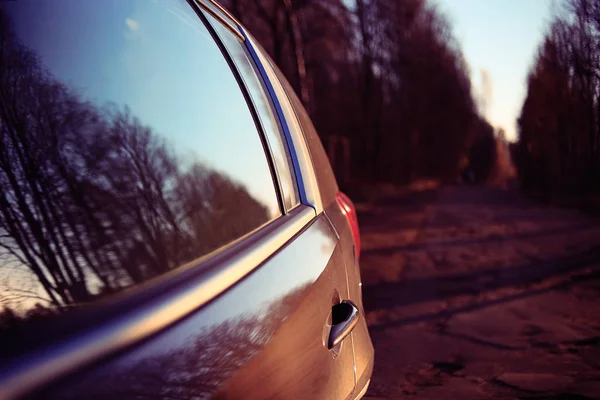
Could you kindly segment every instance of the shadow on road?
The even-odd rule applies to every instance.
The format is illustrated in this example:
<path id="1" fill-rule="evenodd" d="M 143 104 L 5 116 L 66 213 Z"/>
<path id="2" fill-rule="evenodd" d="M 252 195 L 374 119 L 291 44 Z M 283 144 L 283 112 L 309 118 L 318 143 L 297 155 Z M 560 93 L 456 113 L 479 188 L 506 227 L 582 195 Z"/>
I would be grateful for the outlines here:
<path id="1" fill-rule="evenodd" d="M 542 282 L 552 277 L 600 264 L 600 246 L 576 255 L 571 255 L 551 260 L 546 260 L 528 264 L 503 268 L 451 275 L 442 275 L 431 278 L 421 279 L 411 279 L 400 282 L 384 282 L 374 285 L 365 285 L 363 289 L 364 303 L 368 311 L 407 305 L 434 300 L 440 300 L 451 297 L 463 295 L 479 295 L 487 291 L 493 291 L 506 287 L 526 287 L 533 284 Z"/>
<path id="2" fill-rule="evenodd" d="M 558 283 L 543 288 L 537 289 L 525 290 L 517 294 L 481 301 L 475 301 L 468 305 L 464 306 L 446 309 L 438 312 L 428 313 L 373 326 L 369 326 L 371 330 L 383 330 L 392 327 L 398 327 L 414 323 L 422 322 L 441 319 L 446 319 L 456 314 L 469 312 L 500 304 L 510 302 L 516 300 L 534 296 L 556 290 L 563 290 L 568 288 L 574 283 L 583 281 L 600 279 L 600 266 L 592 272 L 574 276 L 571 280 Z M 367 310 L 371 309 L 366 305 Z"/>
<path id="3" fill-rule="evenodd" d="M 502 242 L 526 239 L 537 239 L 549 236 L 563 235 L 572 232 L 580 232 L 586 229 L 596 229 L 597 227 L 593 226 L 586 222 L 561 227 L 553 229 L 546 229 L 537 231 L 520 233 L 509 235 L 501 235 L 493 234 L 487 237 L 479 238 L 431 242 L 427 244 L 431 247 L 445 247 L 462 246 L 484 244 L 496 242 Z M 397 251 L 418 250 L 421 246 L 418 242 L 405 245 L 366 249 L 363 253 L 366 255 L 388 255 Z"/>

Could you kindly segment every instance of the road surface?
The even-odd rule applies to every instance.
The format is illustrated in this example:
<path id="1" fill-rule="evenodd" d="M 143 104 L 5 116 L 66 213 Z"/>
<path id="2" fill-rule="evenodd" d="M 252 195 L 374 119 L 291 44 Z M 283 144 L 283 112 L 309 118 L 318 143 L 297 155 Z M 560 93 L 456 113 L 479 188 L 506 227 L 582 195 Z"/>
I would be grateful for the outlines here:
<path id="1" fill-rule="evenodd" d="M 600 399 L 600 222 L 582 212 L 535 204 L 515 192 L 483 187 L 447 187 L 439 189 L 417 191 L 407 195 L 391 197 L 359 212 L 363 248 L 361 256 L 364 302 L 376 354 L 375 367 L 367 399 L 413 398 L 418 399 Z"/>

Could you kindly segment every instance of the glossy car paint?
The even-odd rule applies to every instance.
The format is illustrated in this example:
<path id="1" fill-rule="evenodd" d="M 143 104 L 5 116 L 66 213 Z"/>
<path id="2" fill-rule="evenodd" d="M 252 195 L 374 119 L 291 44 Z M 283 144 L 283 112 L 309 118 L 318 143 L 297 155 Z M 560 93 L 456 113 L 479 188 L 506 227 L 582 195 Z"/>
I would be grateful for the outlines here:
<path id="1" fill-rule="evenodd" d="M 359 261 L 355 249 L 350 225 L 336 201 L 335 197 L 339 190 L 334 174 L 322 144 L 312 123 L 301 103 L 281 73 L 265 55 L 263 59 L 267 69 L 271 70 L 270 78 L 278 89 L 278 97 L 284 110 L 288 111 L 287 118 L 293 120 L 290 124 L 293 130 L 299 130 L 293 133 L 306 139 L 307 151 L 311 158 L 314 173 L 318 188 L 319 198 L 325 213 L 332 223 L 340 238 L 340 244 L 343 248 L 344 262 L 347 270 L 349 293 L 349 299 L 358 304 L 363 316 L 351 335 L 355 355 L 357 383 L 356 387 L 360 390 L 368 386 L 373 368 L 374 356 L 374 350 L 368 330 L 362 300 L 362 293 Z"/>
<path id="2" fill-rule="evenodd" d="M 340 267 L 342 255 L 335 232 L 325 217 L 315 219 L 292 241 L 259 268 L 197 312 L 143 344 L 85 373 L 73 376 L 55 389 L 45 390 L 39 394 L 40 398 L 129 398 L 133 396 L 168 398 L 248 398 L 252 399 L 275 398 L 347 398 L 354 383 L 352 346 L 344 342 L 337 351 L 337 356 L 326 348 L 327 327 L 331 324 L 331 306 L 348 296 L 345 286 L 345 271 Z"/>
<path id="3" fill-rule="evenodd" d="M 353 398 L 364 393 L 372 370 L 373 351 L 362 309 L 358 260 L 355 255 L 350 227 L 335 200 L 338 187 L 323 148 L 306 113 L 280 81 L 265 55 L 250 39 L 245 44 L 272 98 L 272 106 L 291 150 L 300 197 L 304 203 L 284 216 L 216 254 L 175 271 L 161 282 L 135 293 L 127 300 L 106 306 L 115 317 L 99 318 L 107 321 L 103 328 L 82 330 L 48 351 L 34 353 L 3 370 L 1 398 L 27 394 L 41 398 L 210 398 Z M 328 351 L 327 342 L 331 325 L 331 307 L 345 299 L 350 299 L 360 306 L 361 318 L 352 333 L 336 348 Z M 230 29 L 239 25 L 214 3 L 205 3 L 200 12 L 208 10 Z M 249 35 L 242 30 L 241 39 Z"/>

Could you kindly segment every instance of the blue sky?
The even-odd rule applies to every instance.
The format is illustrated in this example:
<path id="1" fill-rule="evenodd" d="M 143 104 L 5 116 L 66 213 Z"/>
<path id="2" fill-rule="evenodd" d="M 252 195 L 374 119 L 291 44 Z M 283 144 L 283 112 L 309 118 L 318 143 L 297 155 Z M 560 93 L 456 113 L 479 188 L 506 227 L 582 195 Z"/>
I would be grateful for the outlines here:
<path id="1" fill-rule="evenodd" d="M 272 178 L 254 122 L 238 84 L 222 54 L 201 21 L 185 1 L 109 0 L 96 1 L 62 0 L 60 12 L 55 12 L 56 2 L 31 0 L 12 4 L 12 14 L 15 32 L 25 45 L 39 57 L 44 66 L 54 77 L 87 100 L 100 107 L 113 104 L 120 109 L 128 107 L 144 126 L 151 127 L 155 134 L 165 137 L 167 146 L 175 151 L 180 161 L 190 163 L 199 161 L 244 185 L 255 198 L 263 202 L 273 216 L 279 214 Z"/>
<path id="2" fill-rule="evenodd" d="M 504 128 L 509 140 L 516 139 L 516 123 L 526 92 L 526 82 L 528 73 L 551 16 L 552 0 L 432 0 L 450 20 L 454 34 L 460 44 L 471 71 L 471 78 L 476 96 L 485 91 L 481 88 L 487 86 L 488 100 L 485 115 L 491 124 L 498 128 Z M 482 75 L 487 75 L 489 84 L 482 86 Z"/>

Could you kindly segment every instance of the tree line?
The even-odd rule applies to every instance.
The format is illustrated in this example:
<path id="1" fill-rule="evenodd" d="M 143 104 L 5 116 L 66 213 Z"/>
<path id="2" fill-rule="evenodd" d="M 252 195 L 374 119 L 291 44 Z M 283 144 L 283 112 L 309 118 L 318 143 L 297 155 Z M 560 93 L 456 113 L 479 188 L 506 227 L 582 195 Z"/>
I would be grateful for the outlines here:
<path id="1" fill-rule="evenodd" d="M 542 42 L 528 78 L 528 89 L 519 120 L 519 140 L 513 149 L 514 157 L 518 165 L 521 181 L 524 188 L 557 198 L 574 197 L 583 197 L 600 193 L 600 3 L 595 0 L 567 0 L 557 10 Z"/>
<path id="2" fill-rule="evenodd" d="M 456 181 L 462 168 L 470 164 L 479 173 L 486 173 L 493 161 L 493 148 L 491 158 L 480 157 L 470 162 L 473 145 L 489 149 L 494 130 L 480 115 L 472 95 L 468 68 L 447 19 L 427 0 L 356 0 L 352 6 L 341 0 L 224 0 L 223 3 L 260 42 L 288 79 L 308 110 L 326 147 L 341 185 L 383 182 L 403 184 L 421 177 L 432 177 L 447 181 Z"/>

